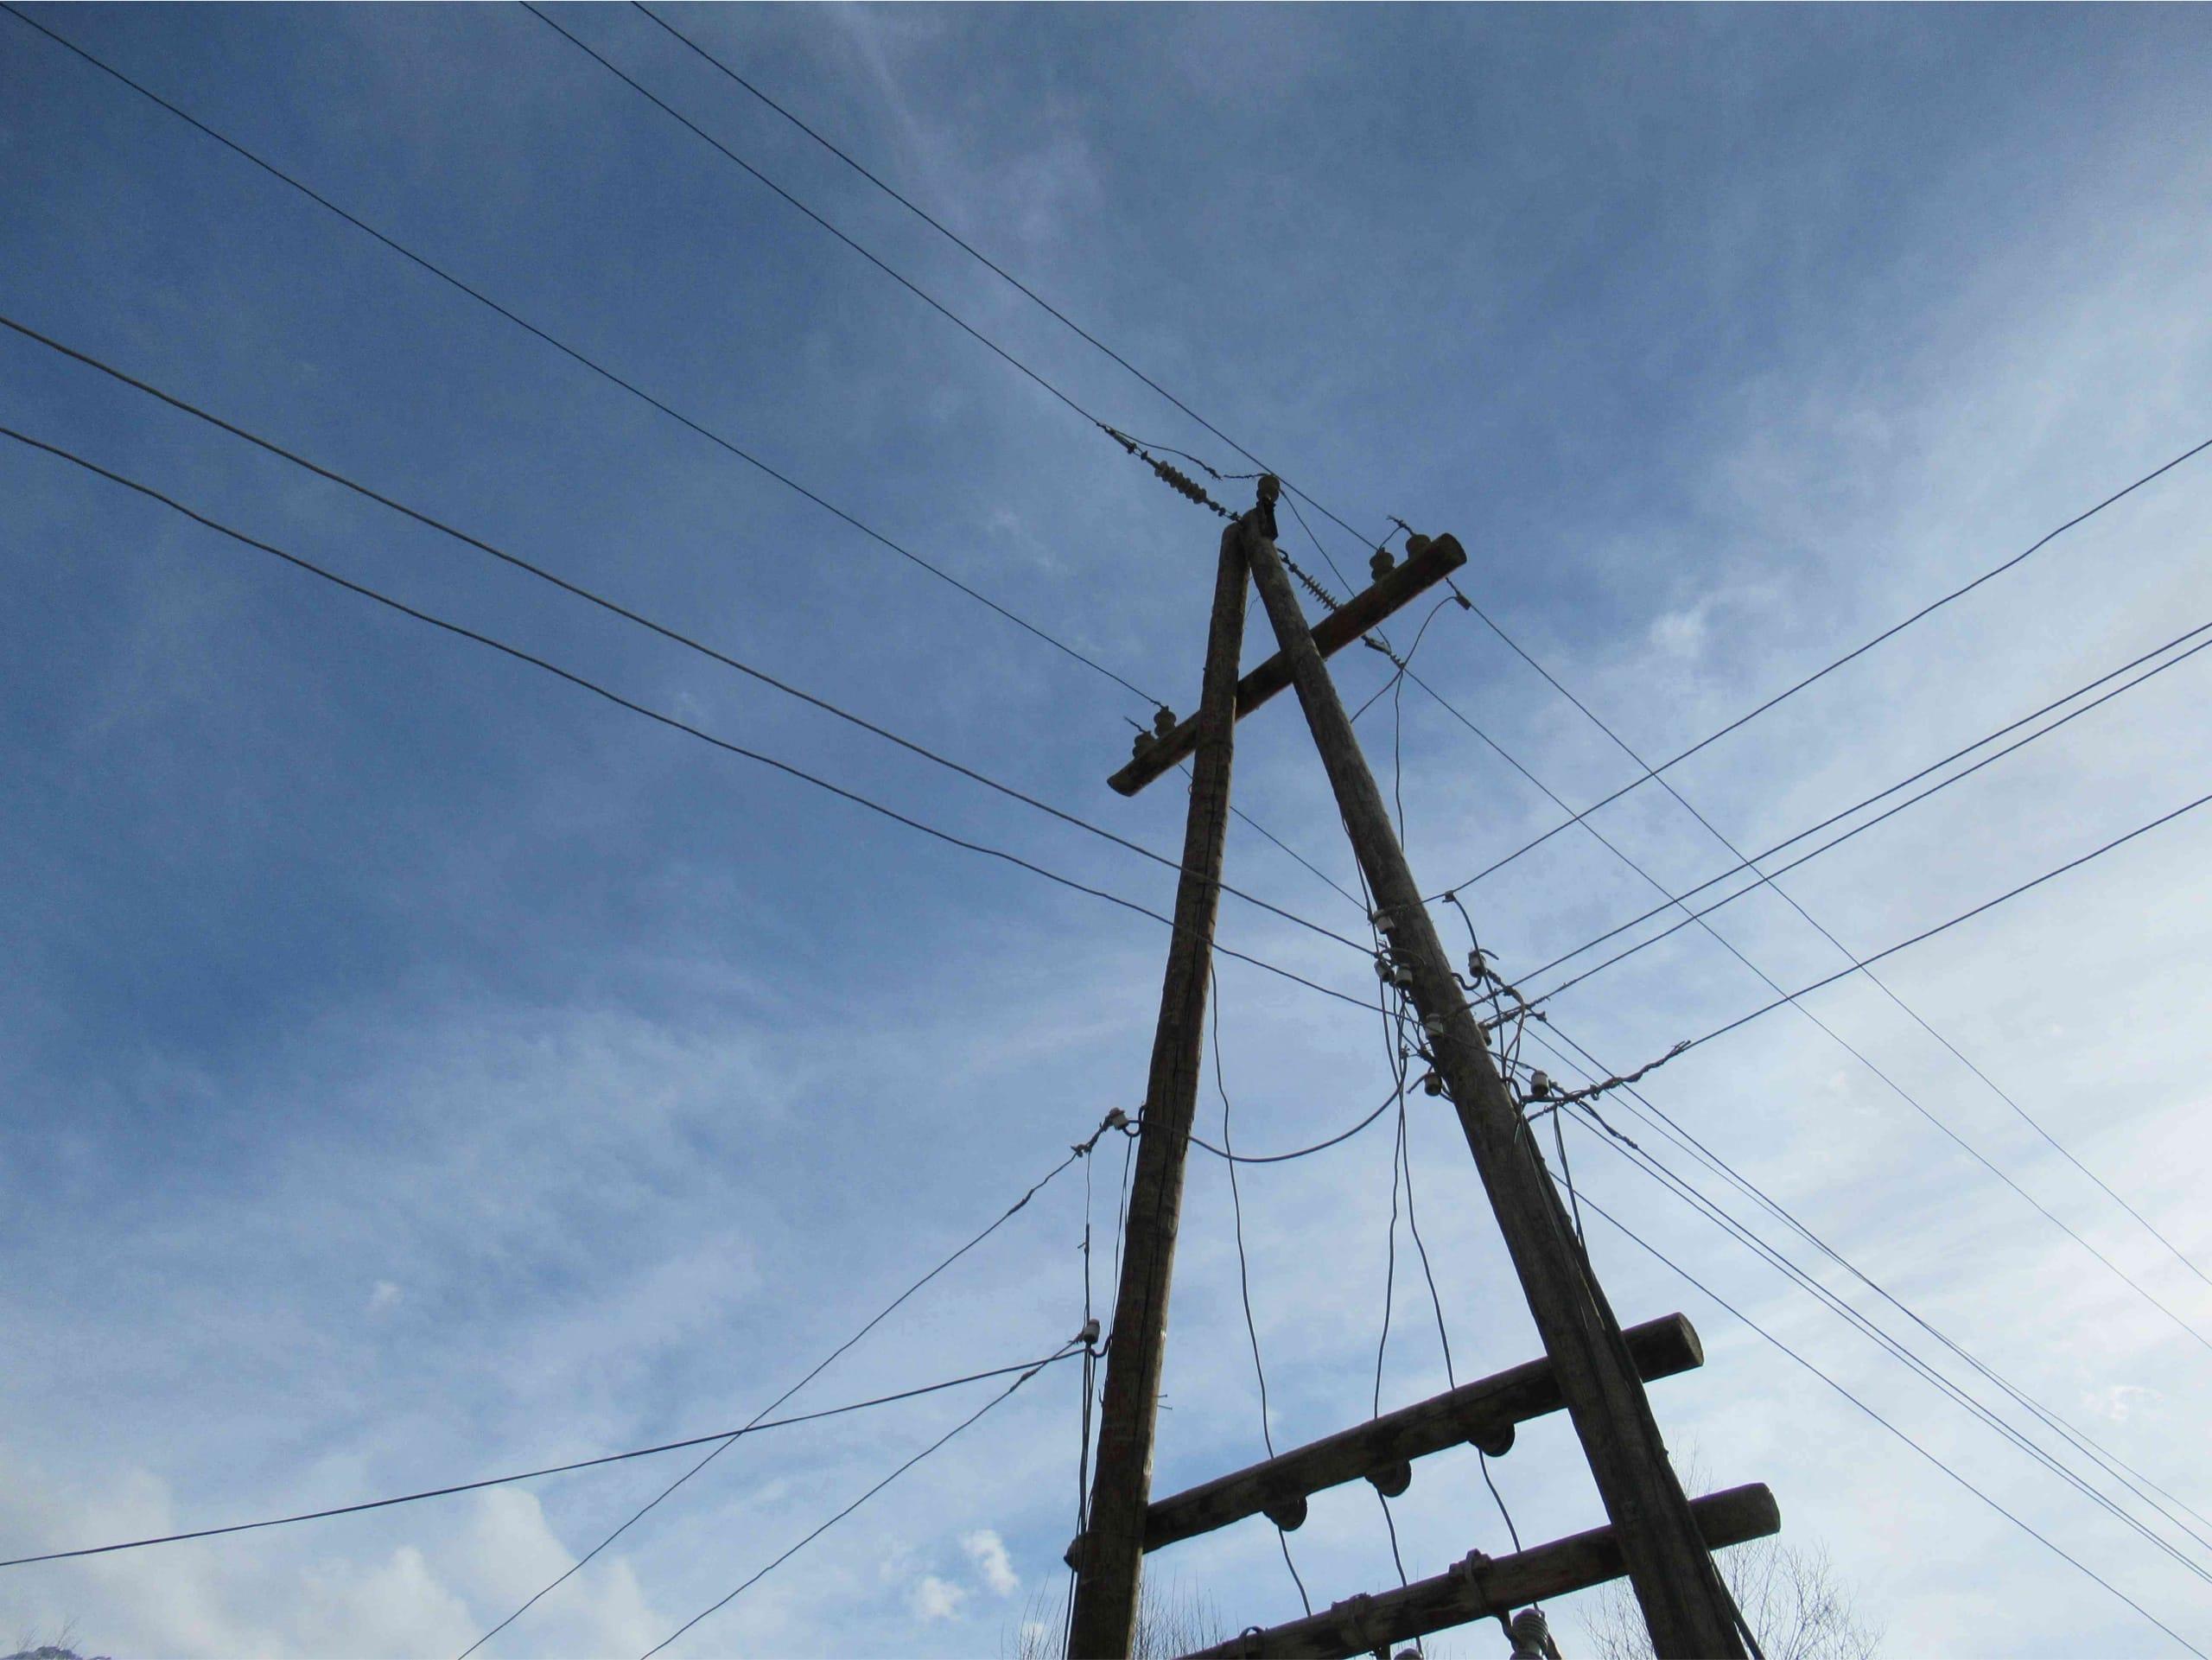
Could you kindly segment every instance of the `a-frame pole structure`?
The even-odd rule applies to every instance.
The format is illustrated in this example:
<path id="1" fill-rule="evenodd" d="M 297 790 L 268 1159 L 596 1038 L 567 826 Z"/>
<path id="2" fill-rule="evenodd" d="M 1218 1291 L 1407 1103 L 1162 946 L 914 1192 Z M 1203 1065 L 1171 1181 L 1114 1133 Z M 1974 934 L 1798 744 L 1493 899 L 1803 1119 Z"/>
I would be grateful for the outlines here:
<path id="1" fill-rule="evenodd" d="M 1097 1463 L 1069 1633 L 1069 1654 L 1084 1660 L 1121 1660 L 1129 1654 L 1137 1612 L 1169 1295 L 1188 1148 L 1199 1085 L 1205 1021 L 1227 821 L 1241 643 L 1245 623 L 1248 572 L 1243 521 L 1224 531 L 1205 658 L 1182 866 L 1132 1187 L 1098 1436 Z"/>
<path id="2" fill-rule="evenodd" d="M 1271 480 L 1262 481 L 1261 522 L 1240 521 L 1244 552 L 1372 894 L 1394 959 L 1412 970 L 1409 992 L 1498 1222 L 1661 1660 L 1744 1656 L 1733 1606 L 1668 1457 L 1634 1361 L 1535 1150 L 1527 1124 L 1497 1069 L 1414 880 L 1380 792 L 1272 541 Z"/>
<path id="3" fill-rule="evenodd" d="M 1581 1443 L 1611 1527 L 1494 1561 L 1474 1552 L 1449 1575 L 1382 1597 L 1357 1597 L 1293 1625 L 1248 1631 L 1222 1650 L 1248 1657 L 1348 1655 L 1627 1573 L 1661 1660 L 1743 1660 L 1740 1620 L 1709 1550 L 1777 1530 L 1779 1510 L 1764 1487 L 1688 1502 L 1669 1461 L 1643 1383 L 1702 1364 L 1694 1334 L 1678 1316 L 1622 1333 L 1438 937 L 1324 660 L 1465 563 L 1453 537 L 1409 537 L 1403 567 L 1378 550 L 1373 585 L 1309 629 L 1274 542 L 1277 481 L 1262 479 L 1259 504 L 1224 533 L 1198 716 L 1177 726 L 1169 716 L 1109 783 L 1132 795 L 1192 754 L 1193 779 L 1175 915 L 1124 1239 L 1094 1479 L 1085 1528 L 1070 1550 L 1077 1580 L 1067 1642 L 1071 1660 L 1122 1660 L 1133 1651 L 1144 1553 L 1259 1513 L 1287 1530 L 1304 1521 L 1306 1495 L 1363 1477 L 1387 1495 L 1404 1491 L 1414 1460 L 1466 1438 L 1493 1454 L 1510 1447 L 1515 1422 L 1564 1407 Z M 1294 687 L 1373 897 L 1391 978 L 1406 988 L 1425 1031 L 1424 1050 L 1454 1105 L 1546 1352 L 1541 1361 L 1475 1383 L 1155 1504 L 1149 1489 L 1173 1256 L 1199 1080 L 1236 718 L 1288 686 Z M 1247 579 L 1256 585 L 1281 649 L 1238 681 Z"/>

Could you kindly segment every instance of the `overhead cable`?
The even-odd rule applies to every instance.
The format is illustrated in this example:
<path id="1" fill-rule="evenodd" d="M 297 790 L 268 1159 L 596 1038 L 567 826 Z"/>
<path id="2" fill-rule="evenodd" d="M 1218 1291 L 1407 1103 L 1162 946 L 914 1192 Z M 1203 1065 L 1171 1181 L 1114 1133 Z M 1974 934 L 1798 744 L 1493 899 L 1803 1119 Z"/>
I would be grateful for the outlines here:
<path id="1" fill-rule="evenodd" d="M 755 1415 L 755 1424 L 804 1389 L 910 1300 L 1027 1207 L 1035 1196 L 1077 1161 L 1086 1157 L 1120 1114 L 1109 1112 L 1089 1141 L 1071 1146 L 1070 1154 L 1047 1172 L 995 1218 L 918 1278 Z M 734 1436 L 721 1442 L 529 1598 L 472 1642 L 457 1660 L 465 1660 L 580 1569 L 607 1549 L 628 1530 L 715 1460 L 734 1441 Z M 1071 1351 L 1065 1349 L 1053 1359 L 1062 1358 Z"/>
<path id="2" fill-rule="evenodd" d="M 323 1509 L 187 1531 L 0 1560 L 0 1569 L 79 1558 L 252 1531 L 383 1509 L 623 1462 L 718 1442 L 727 1444 L 738 1439 L 906 1401 L 972 1383 L 1012 1375 L 1069 1355 L 1063 1353 L 1041 1363 L 1028 1360 L 836 1407 L 775 1420 L 760 1420 L 739 1428 L 564 1463 Z"/>
<path id="3" fill-rule="evenodd" d="M 1938 610 L 2021 563 L 2057 537 L 2212 447 L 2212 437 L 2193 445 L 2050 531 L 2025 549 L 1927 604 L 1656 766 L 1637 762 L 1644 770 L 1637 778 L 1556 824 L 1540 836 L 1453 886 L 1466 887 L 1504 868 L 1556 835 L 1661 775 Z M 1486 616 L 1483 619 L 1551 685 L 1604 729 L 1604 722 Z"/>
<path id="4" fill-rule="evenodd" d="M 1243 1233 L 1241 1197 L 1233 1154 L 1228 1154 L 1228 1178 L 1232 1205 L 1233 1236 L 1237 1261 L 1241 1302 L 1257 1382 L 1260 1426 L 1263 1447 L 1269 1459 L 1275 1457 L 1268 1385 L 1251 1299 L 1249 1264 Z M 1222 1135 L 1224 1150 L 1230 1148 L 1230 1101 L 1226 1091 L 1220 1034 L 1220 998 L 1218 978 L 1209 964 L 1211 1043 L 1214 1078 L 1222 1107 Z M 1308 1617 L 1313 1612 L 1311 1600 L 1289 1547 L 1287 1530 L 1280 1522 L 1274 1522 L 1282 1558 Z"/>
<path id="5" fill-rule="evenodd" d="M 1872 972 L 1864 962 L 1855 962 L 1853 951 L 1777 880 L 1777 873 L 1766 871 L 1745 855 L 1741 849 L 1670 781 L 1664 779 L 1618 732 L 1572 691 L 1487 614 L 1470 602 L 1469 607 L 1497 637 L 1580 711 L 1619 750 L 1657 782 L 1671 798 L 1720 845 L 1757 875 L 1760 883 L 1770 890 L 1842 957 L 1852 963 L 1853 970 L 1866 971 L 1869 981 L 1883 996 L 1948 1052 L 2015 1114 L 2030 1123 L 2054 1147 L 2059 1146 L 2024 1108 L 1984 1069 L 1881 976 Z M 1859 650 L 1865 650 L 2002 572 L 2013 567 L 2072 525 L 2079 524 L 2157 475 L 2156 471 L 2068 522 L 2012 559 L 1927 607 Z M 1862 1052 L 1804 1006 L 1797 1004 L 1800 1013 L 1930 1122 L 1936 1122 L 1920 1103 Z M 1697 921 L 1700 926 L 1788 1002 L 1796 1002 L 1767 973 L 1685 905 L 1681 906 L 1688 919 Z M 2176 1256 L 2182 1255 L 2164 1236 L 2099 1178 L 2090 1178 Z M 1978 1160 L 2056 1224 L 2058 1219 L 1991 1161 L 1976 1152 Z M 2063 1222 L 2057 1224 L 2085 1250 L 2132 1284 L 2136 1283 L 2107 1257 Z M 2202 1280 L 2209 1277 L 2184 1257 L 2183 1261 Z M 1946 1132 L 1963 1148 L 1967 1144 L 1946 1127 Z M 2158 470 L 2162 472 L 2179 463 L 2183 455 Z M 2091 1175 L 2085 1167 L 2073 1160 L 2083 1175 Z M 1839 665 L 1859 653 L 1853 652 L 1837 660 Z"/>
<path id="6" fill-rule="evenodd" d="M 1264 473 L 1281 478 L 1285 487 L 1357 538 L 1361 533 L 1273 467 L 1256 455 L 993 261 L 696 42 L 641 4 L 639 10 L 691 51 L 817 143 L 895 201 L 930 226 Z M 869 251 L 839 232 L 791 193 L 769 180 L 601 58 L 603 64 L 797 207 L 1087 420 L 1113 436 L 1121 436 L 1066 394 Z M 1206 467 L 1217 480 L 1225 476 Z"/>
<path id="7" fill-rule="evenodd" d="M 2098 1464 L 2182 1532 L 2212 1550 L 2212 1533 L 2201 1532 L 2190 1521 L 2212 1529 L 2212 1521 L 2178 1498 L 2172 1491 L 2029 1396 L 1876 1280 L 1756 1183 L 1752 1182 L 1640 1090 L 1626 1088 L 1626 1110 L 1737 1191 L 1910 1321 L 2076 1449 Z M 1535 1038 L 1554 1057 L 1567 1061 L 1561 1045 L 1595 1074 L 1606 1070 L 1594 1054 L 1554 1022 Z"/>
<path id="8" fill-rule="evenodd" d="M 717 1612 L 873 1498 L 908 1471 L 922 1462 L 1001 1404 L 1049 1364 L 1082 1352 L 1071 1345 L 1059 1354 L 1028 1367 L 1003 1391 L 923 1449 L 912 1455 L 838 1511 L 718 1600 L 700 1612 L 639 1657 L 645 1660 L 667 1648 L 694 1626 Z"/>
<path id="9" fill-rule="evenodd" d="M 1723 870 L 1695 886 L 1670 895 L 1667 900 L 1525 973 L 1522 977 L 1531 983 L 1556 968 L 1674 907 L 1681 900 L 1691 898 L 1805 840 L 2075 700 L 2160 656 L 2212 632 L 2212 621 L 2207 621 L 2183 633 L 1960 747 L 1892 783 Z M 2207 641 L 2170 658 L 2143 675 L 2031 735 L 2023 743 L 2049 734 L 2078 716 L 2178 664 L 2212 641 Z M 1949 787 L 1987 763 L 1985 759 L 1943 780 L 1936 788 Z M 1935 792 L 1932 789 L 1910 798 L 1915 803 Z M 1820 852 L 1840 844 L 1843 837 L 1825 844 Z M 1997 753 L 2006 755 L 2022 745 L 2016 744 Z M 1757 891 L 1755 884 L 1743 891 Z"/>
<path id="10" fill-rule="evenodd" d="M 1596 1200 L 1585 1197 L 1585 1205 L 1633 1243 L 1822 1383 L 1992 1510 L 2168 1635 L 2190 1653 L 2205 1660 L 2203 1653 L 2134 1600 L 1973 1483 L 1949 1463 L 1922 1444 L 1828 1375 L 1688 1272 L 1610 1214 Z"/>
<path id="11" fill-rule="evenodd" d="M 1979 1421 L 2202 1582 L 2212 1585 L 2212 1571 L 2157 1532 L 1989 1406 L 1825 1285 L 1642 1147 L 1611 1129 L 1593 1113 L 1565 1115 L 1616 1154 L 1761 1259 Z"/>
<path id="12" fill-rule="evenodd" d="M 1346 532 L 1363 541 L 1361 532 L 1308 493 L 1298 489 L 1283 472 L 1258 457 L 1045 297 L 874 173 L 845 149 L 684 32 L 678 29 L 640 0 L 632 0 L 637 10 L 702 60 L 809 137 L 899 205 L 914 215 L 1234 450 L 1265 471 L 1284 480 L 1286 490 L 1294 491 Z M 1538 843 L 1684 760 L 1959 598 L 2028 559 L 2053 540 L 2211 446 L 2212 439 L 2208 437 L 2050 531 L 2024 550 L 1927 604 L 1686 748 L 1615 793 L 1586 809 L 1539 838 Z M 773 187 L 797 207 L 835 232 L 817 213 L 779 187 Z M 1104 425 L 1053 386 L 1046 388 L 1095 424 Z M 985 339 L 982 342 L 1035 379 L 1034 372 L 1014 360 L 994 342 Z M 945 308 L 895 271 L 889 273 L 941 311 Z M 854 247 L 887 272 L 890 269 L 865 249 Z M 1581 707 L 1579 700 L 1554 681 L 1558 689 Z M 973 334 L 977 332 L 957 317 L 952 319 Z M 1507 862 L 1529 849 L 1525 848 L 1508 856 Z M 1453 886 L 1469 887 L 1479 875 Z"/>
<path id="13" fill-rule="evenodd" d="M 356 595 L 446 633 L 484 646 L 559 678 L 625 709 L 732 754 L 753 760 L 946 844 L 1015 866 L 1052 882 L 1147 917 L 1173 929 L 1179 926 L 1173 919 L 1121 896 L 1071 878 L 1005 849 L 959 836 L 782 760 L 716 735 L 692 723 L 640 703 L 504 640 L 414 607 L 209 517 L 156 489 L 54 444 L 1 425 L 0 435 L 67 461 L 156 501 L 218 532 Z M 1363 1009 L 1363 1001 L 1253 956 L 1216 943 L 1213 950 Z"/>
<path id="14" fill-rule="evenodd" d="M 317 475 L 466 544 L 587 602 L 1017 802 L 1179 873 L 1192 874 L 1179 862 L 955 760 L 512 552 L 369 487 L 1 313 L 0 325 Z M 1220 890 L 1363 954 L 1369 949 L 1361 943 L 1224 882 L 1216 881 Z"/>
<path id="15" fill-rule="evenodd" d="M 1764 1015 L 1946 932 L 2095 860 L 2212 802 L 2212 792 L 2198 797 L 2088 851 L 1961 913 L 1758 1008 L 1681 1046 L 1684 1051 L 1694 1049 L 1735 1031 Z"/>
<path id="16" fill-rule="evenodd" d="M 77 57 L 445 283 L 594 373 L 788 488 L 867 537 L 1152 706 L 1160 706 L 1161 700 L 1077 647 L 1010 609 L 760 458 L 733 440 L 682 411 L 351 212 L 258 154 L 17 8 L 10 0 L 0 0 L 0 9 Z M 1246 813 L 1232 807 L 1234 812 L 1309 869 L 1313 867 Z"/>
<path id="17" fill-rule="evenodd" d="M 1636 955 L 1686 927 L 1746 896 L 1759 892 L 1771 879 L 1786 874 L 1821 855 L 1931 796 L 1958 783 L 1997 761 L 2005 758 L 2049 734 L 2057 730 L 2069 722 L 2212 646 L 2212 639 L 2207 639 L 2149 670 L 2137 678 L 2109 690 L 2099 697 L 2072 710 L 2048 724 L 1981 758 L 1964 768 L 1896 804 L 1830 840 L 1770 870 L 1763 868 L 1763 862 L 1788 842 L 1758 855 L 1749 855 L 1732 869 L 1694 889 L 1685 890 L 1681 899 L 1746 869 L 1753 870 L 1758 879 L 1688 914 L 1681 919 L 1563 981 L 1535 994 L 1536 1001 L 1542 1002 Z M 1895 784 L 1888 789 L 1823 822 L 1832 824 L 1904 786 Z M 1589 943 L 1533 971 L 1527 976 L 1530 980 L 1590 948 Z M 1656 906 L 1605 937 L 1609 938 L 1662 913 L 1669 906 Z M 2014 1103 L 2014 1110 L 2063 1153 L 2065 1149 L 2050 1137 L 2038 1123 Z M 2210 622 L 2180 638 L 2185 639 L 2212 630 Z M 1985 737 L 1967 751 L 1955 752 L 1952 760 L 1991 740 Z M 1801 832 L 1790 840 L 1791 843 L 1813 832 Z"/>
<path id="18" fill-rule="evenodd" d="M 339 205 L 301 181 L 31 16 L 8 0 L 0 0 L 1 9 L 422 269 L 548 345 L 586 369 L 643 402 L 828 512 L 852 528 L 1148 703 L 1160 701 L 1086 653 L 1011 610 L 704 424 L 678 410 Z"/>

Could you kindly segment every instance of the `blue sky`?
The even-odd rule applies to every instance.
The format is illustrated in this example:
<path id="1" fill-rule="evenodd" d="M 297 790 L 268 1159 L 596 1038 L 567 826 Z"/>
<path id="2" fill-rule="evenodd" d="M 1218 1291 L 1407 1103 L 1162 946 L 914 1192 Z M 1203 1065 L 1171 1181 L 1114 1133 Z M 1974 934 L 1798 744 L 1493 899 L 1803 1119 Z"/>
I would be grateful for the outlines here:
<path id="1" fill-rule="evenodd" d="M 309 1508 L 723 1428 L 752 1415 L 1115 1107 L 1137 1105 L 1166 934 L 1154 924 L 927 840 L 376 608 L 50 457 L 0 445 L 9 650 L 0 655 L 0 1555 Z M 2204 15 L 2196 10 L 820 9 L 690 10 L 670 15 L 1321 501 L 1376 533 L 1396 513 L 1470 555 L 1463 583 L 1534 654 L 1634 746 L 1669 754 L 2208 435 Z M 518 8 L 41 8 L 48 23 L 413 249 L 995 599 L 1185 709 L 1194 702 L 1216 529 L 1137 462 Z M 1129 804 L 1103 788 L 1146 705 L 512 326 L 13 19 L 0 17 L 0 306 L 8 315 L 1154 849 L 1173 848 L 1181 807 L 1166 787 Z M 1872 1275 L 2056 1415 L 2203 1508 L 2212 1358 L 1808 1022 L 1785 1010 L 1655 1074 L 1647 1092 Z M 0 418 L 335 569 L 956 831 L 1161 909 L 1173 878 L 615 620 L 18 337 L 0 340 Z M 2195 817 L 1891 962 L 1885 979 L 2200 1263 L 2212 828 Z M 2212 459 L 2178 469 L 1669 775 L 1746 849 L 1765 846 L 2212 614 L 2202 556 Z M 1662 1424 L 1714 1486 L 1763 1479 L 1887 1625 L 1893 1652 L 2178 1654 L 2178 1646 L 1956 1485 L 1725 1313 L 1601 1228 L 1591 1244 L 1625 1320 L 1681 1308 L 1708 1351 L 1703 1372 L 1654 1386 Z M 0 1622 L 123 1655 L 455 1653 L 675 1473 L 664 1460 L 253 1536 L 0 1574 Z M 1072 1370 L 1045 1377 L 671 1650 L 701 1654 L 991 1652 L 1046 1604 L 1072 1523 L 1077 1423 Z M 2212 773 L 2200 657 L 1787 878 L 1849 951 L 1870 952 L 2202 794 Z M 486 1650 L 495 1655 L 640 1652 L 981 1402 L 970 1391 L 739 1445 Z M 2024 1520 L 2202 1645 L 2206 1586 L 2035 1466 L 1594 1142 L 1570 1148 L 1590 1194 Z M 632 10 L 572 9 L 563 22 L 1082 404 L 1229 471 L 1220 442 L 846 170 Z M 1368 1409 L 1389 1213 L 1389 1134 L 1243 1182 L 1246 1243 L 1279 1445 L 1339 1428 Z M 1080 1324 L 1079 1169 L 792 1402 L 856 1398 L 1051 1351 Z M 1854 981 L 1815 1010 L 1944 1122 L 2202 1333 L 2212 1294 L 1930 1039 Z M 1374 1023 L 1235 962 L 1221 968 L 1224 1069 L 1243 1143 L 1256 1151 L 1332 1132 L 1386 1082 Z M 1158 1485 L 1211 1475 L 1261 1451 L 1228 1197 L 1217 1165 L 1194 1166 L 1170 1352 Z M 1557 811 L 1417 691 L 1402 704 L 1407 841 L 1429 887 L 1459 880 L 1541 830 Z M 1633 764 L 1476 620 L 1438 617 L 1416 666 L 1501 744 L 1578 805 L 1636 776 Z M 1464 1377 L 1535 1352 L 1463 1146 L 1437 1103 L 1416 1097 L 1409 1128 L 1425 1233 Z M 1558 1014 L 1608 1065 L 1629 1065 L 1766 1001 L 1765 988 L 1694 930 L 1562 996 Z M 1593 840 L 1572 833 L 1465 891 L 1509 972 L 1645 909 L 1649 889 Z M 1243 807 L 1343 882 L 1351 865 L 1294 707 L 1248 722 L 1237 755 Z M 1470 1459 L 1420 1472 L 1398 1517 L 1408 1568 L 1510 1548 Z M 1181 1546 L 1154 1568 L 1204 1589 L 1233 1626 L 1298 1611 L 1267 1530 Z M 1599 1519 L 1570 1435 L 1535 1425 L 1496 1473 L 1524 1539 Z M 1318 1499 L 1293 1546 L 1317 1602 L 1395 1582 L 1365 1494 Z M 1597 822 L 1662 882 L 1701 881 L 1732 861 L 1656 789 Z M 1770 894 L 1714 919 L 1786 986 L 1843 959 Z M 1371 973 L 1342 947 L 1232 901 L 1223 939 L 1365 995 Z M 1231 838 L 1231 881 L 1356 932 L 1344 900 L 1253 833 Z M 1442 1386 L 1424 1301 L 1402 1272 L 1384 1403 Z M 1118 1154 L 1093 1172 L 1095 1225 L 1111 1230 Z M 1379 658 L 1338 660 L 1348 695 L 1382 684 Z M 1391 705 L 1362 722 L 1387 768 Z"/>

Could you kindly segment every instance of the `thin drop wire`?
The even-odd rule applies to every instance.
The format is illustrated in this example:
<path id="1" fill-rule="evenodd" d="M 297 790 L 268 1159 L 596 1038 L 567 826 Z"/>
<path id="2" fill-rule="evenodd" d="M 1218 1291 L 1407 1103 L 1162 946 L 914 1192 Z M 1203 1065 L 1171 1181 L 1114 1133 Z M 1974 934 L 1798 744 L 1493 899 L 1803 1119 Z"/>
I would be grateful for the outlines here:
<path id="1" fill-rule="evenodd" d="M 1248 1261 L 1243 1231 L 1241 1201 L 1233 1155 L 1225 1160 L 1232 1202 L 1233 1231 L 1237 1256 L 1241 1301 L 1257 1380 L 1263 1445 L 1270 1459 L 1276 1455 L 1272 1436 L 1268 1386 L 1251 1301 Z M 1230 1103 L 1224 1075 L 1220 1036 L 1220 995 L 1217 977 L 1209 965 L 1208 974 L 1212 993 L 1210 1001 L 1213 1071 L 1222 1107 L 1224 1149 L 1230 1149 Z M 1275 1525 L 1282 1556 L 1308 1617 L 1313 1612 L 1310 1598 L 1288 1547 L 1286 1530 Z"/>

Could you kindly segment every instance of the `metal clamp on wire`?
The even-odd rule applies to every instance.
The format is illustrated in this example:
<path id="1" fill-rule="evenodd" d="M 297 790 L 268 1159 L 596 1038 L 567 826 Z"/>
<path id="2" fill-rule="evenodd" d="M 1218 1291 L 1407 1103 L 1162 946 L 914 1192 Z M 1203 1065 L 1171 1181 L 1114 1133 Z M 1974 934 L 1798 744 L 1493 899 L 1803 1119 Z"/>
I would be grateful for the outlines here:
<path id="1" fill-rule="evenodd" d="M 1346 1646 L 1356 1650 L 1387 1653 L 1388 1636 L 1376 1620 L 1374 1613 L 1375 1597 L 1363 1592 L 1332 1606 L 1329 1613 L 1341 1622 Z"/>
<path id="2" fill-rule="evenodd" d="M 1449 1572 L 1453 1577 L 1463 1580 L 1471 1587 L 1478 1597 L 1485 1602 L 1489 1600 L 1485 1585 L 1487 1570 L 1494 1559 L 1478 1549 L 1473 1549 L 1453 1565 Z"/>

